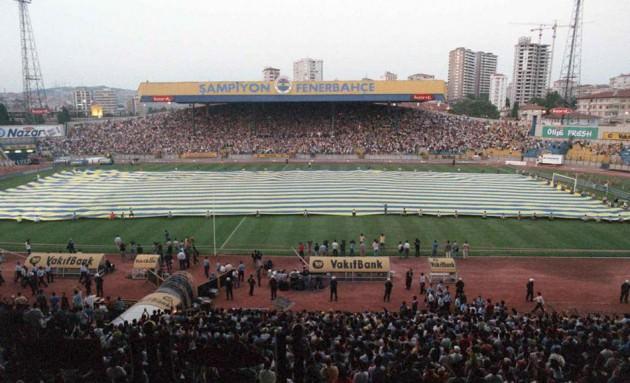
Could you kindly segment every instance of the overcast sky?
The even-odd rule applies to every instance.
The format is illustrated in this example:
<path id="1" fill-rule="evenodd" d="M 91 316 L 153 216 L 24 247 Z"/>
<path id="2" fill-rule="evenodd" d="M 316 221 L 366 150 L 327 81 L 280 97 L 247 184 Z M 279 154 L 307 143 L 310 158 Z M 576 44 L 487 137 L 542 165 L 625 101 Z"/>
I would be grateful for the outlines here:
<path id="1" fill-rule="evenodd" d="M 260 80 L 263 66 L 275 66 L 291 77 L 293 61 L 304 56 L 324 59 L 324 76 L 326 80 L 341 79 L 380 78 L 386 70 L 397 73 L 401 79 L 418 72 L 434 74 L 441 79 L 447 79 L 448 51 L 459 46 L 496 53 L 499 57 L 498 71 L 511 77 L 513 48 L 519 36 L 530 35 L 537 41 L 537 32 L 529 32 L 529 26 L 509 24 L 515 22 L 568 23 L 573 0 L 432 0 L 389 1 L 371 0 L 257 0 L 203 1 L 181 0 L 32 0 L 30 13 L 46 86 L 106 85 L 134 89 L 143 81 Z M 608 78 L 630 70 L 630 0 L 585 0 L 582 72 L 582 83 L 608 83 Z M 22 86 L 17 2 L 2 0 L 0 4 L 0 91 L 20 91 Z M 553 78 L 558 78 L 568 29 L 561 29 L 558 35 Z M 544 40 L 550 42 L 552 33 L 545 31 Z"/>

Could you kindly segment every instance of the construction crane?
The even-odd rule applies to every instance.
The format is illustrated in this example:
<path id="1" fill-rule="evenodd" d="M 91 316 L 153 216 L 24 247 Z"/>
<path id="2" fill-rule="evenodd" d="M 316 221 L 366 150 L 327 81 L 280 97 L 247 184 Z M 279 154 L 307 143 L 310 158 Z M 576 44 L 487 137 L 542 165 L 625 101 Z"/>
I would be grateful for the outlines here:
<path id="1" fill-rule="evenodd" d="M 559 25 L 556 19 L 553 24 L 537 23 L 509 23 L 515 25 L 523 25 L 538 26 L 535 28 L 531 28 L 530 32 L 538 31 L 538 44 L 542 44 L 542 38 L 544 30 L 552 30 L 552 40 L 550 56 L 548 75 L 547 83 L 549 88 L 551 87 L 551 83 L 553 67 L 553 63 L 555 48 L 555 44 L 557 33 L 558 28 L 568 28 L 572 25 Z"/>
<path id="2" fill-rule="evenodd" d="M 20 38 L 23 82 L 23 91 L 25 114 L 28 119 L 32 120 L 34 114 L 47 114 L 47 107 L 46 96 L 42 73 L 40 68 L 38 55 L 27 5 L 31 4 L 31 0 L 16 0 L 19 7 Z"/>

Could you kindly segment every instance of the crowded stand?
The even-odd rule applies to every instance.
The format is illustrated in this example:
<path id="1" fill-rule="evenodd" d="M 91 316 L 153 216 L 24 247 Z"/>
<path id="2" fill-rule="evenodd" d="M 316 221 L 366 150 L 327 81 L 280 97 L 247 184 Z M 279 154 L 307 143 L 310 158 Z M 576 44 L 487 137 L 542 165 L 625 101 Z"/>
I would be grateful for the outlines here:
<path id="1" fill-rule="evenodd" d="M 21 294 L 13 299 L 4 298 L 0 303 L 0 319 L 4 346 L 0 371 L 3 381 L 15 381 L 25 377 L 35 381 L 128 382 L 354 382 L 358 383 L 401 382 L 595 382 L 621 383 L 630 381 L 630 317 L 552 313 L 538 310 L 534 313 L 518 313 L 503 304 L 481 296 L 466 302 L 463 285 L 453 304 L 440 297 L 440 309 L 429 291 L 424 299 L 402 302 L 397 313 L 386 310 L 357 313 L 338 311 L 306 312 L 286 312 L 244 309 L 204 309 L 197 307 L 186 312 L 161 311 L 144 314 L 140 320 L 115 326 L 109 322 L 126 307 L 120 300 L 97 300 L 85 297 L 77 290 L 72 297 L 47 296 L 40 290 L 33 305 Z M 55 359 L 56 368 L 49 362 L 40 364 L 48 368 L 35 368 L 23 365 L 37 356 Z M 80 346 L 90 347 L 92 358 L 80 351 Z M 32 356 L 24 357 L 30 347 Z"/>
<path id="2" fill-rule="evenodd" d="M 424 152 L 439 154 L 463 153 L 494 148 L 521 151 L 525 149 L 530 141 L 527 128 L 512 122 L 494 122 L 409 108 L 375 104 L 276 104 L 258 105 L 231 104 L 211 106 L 197 109 L 193 123 L 191 109 L 166 112 L 128 120 L 114 120 L 72 129 L 66 138 L 52 138 L 40 141 L 39 152 L 55 155 L 91 155 L 111 153 L 132 154 L 180 154 L 186 152 L 212 152 L 232 154 L 292 153 L 303 154 L 417 154 Z"/>

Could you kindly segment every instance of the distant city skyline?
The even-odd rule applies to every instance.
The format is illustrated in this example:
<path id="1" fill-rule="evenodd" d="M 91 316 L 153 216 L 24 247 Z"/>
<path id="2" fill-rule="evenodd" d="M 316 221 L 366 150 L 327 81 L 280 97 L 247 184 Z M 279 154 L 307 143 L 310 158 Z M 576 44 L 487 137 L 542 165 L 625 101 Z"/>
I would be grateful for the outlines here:
<path id="1" fill-rule="evenodd" d="M 479 51 L 494 52 L 498 57 L 498 72 L 512 74 L 514 42 L 521 36 L 530 36 L 537 42 L 537 32 L 530 32 L 530 26 L 509 24 L 520 22 L 552 23 L 556 18 L 561 25 L 569 22 L 572 0 L 513 2 L 494 0 L 432 2 L 428 1 L 333 1 L 305 2 L 296 7 L 294 1 L 284 0 L 254 2 L 242 0 L 220 2 L 147 0 L 95 2 L 86 3 L 78 0 L 34 0 L 29 9 L 46 87 L 104 85 L 134 90 L 141 81 L 256 80 L 261 77 L 261 67 L 272 66 L 290 76 L 294 60 L 306 57 L 322 59 L 326 67 L 325 80 L 343 79 L 378 78 L 387 70 L 403 78 L 415 73 L 432 73 L 439 79 L 447 80 L 449 51 L 460 46 Z M 607 84 L 610 78 L 630 71 L 630 28 L 624 16 L 630 14 L 630 2 L 623 0 L 608 0 L 604 2 L 585 1 L 582 84 Z M 20 92 L 22 87 L 17 3 L 3 0 L 0 4 L 0 42 L 4 48 L 0 60 L 0 92 Z M 558 31 L 552 81 L 557 80 L 567 32 L 566 28 Z M 552 33 L 545 31 L 543 42 L 550 43 Z"/>

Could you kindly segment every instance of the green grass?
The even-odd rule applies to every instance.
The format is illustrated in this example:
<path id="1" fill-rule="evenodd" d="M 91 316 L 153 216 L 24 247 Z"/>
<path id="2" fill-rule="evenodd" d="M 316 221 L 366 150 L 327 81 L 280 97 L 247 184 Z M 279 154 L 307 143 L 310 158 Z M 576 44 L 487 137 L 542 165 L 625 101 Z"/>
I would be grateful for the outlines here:
<path id="1" fill-rule="evenodd" d="M 119 233 L 126 242 L 135 241 L 141 243 L 148 252 L 153 241 L 162 241 L 165 228 L 177 239 L 193 236 L 203 254 L 212 254 L 215 246 L 219 254 L 248 254 L 254 249 L 262 249 L 265 254 L 289 255 L 298 242 L 330 240 L 357 239 L 360 233 L 364 233 L 370 242 L 382 232 L 386 234 L 388 247 L 391 255 L 395 254 L 394 248 L 398 241 L 421 239 L 424 255 L 428 254 L 431 240 L 437 239 L 442 245 L 445 240 L 470 241 L 473 255 L 517 255 L 600 256 L 614 257 L 630 255 L 630 228 L 625 224 L 554 220 L 508 220 L 473 218 L 398 216 L 384 216 L 356 217 L 312 216 L 308 218 L 300 216 L 216 217 L 216 245 L 213 240 L 212 219 L 198 218 L 155 218 L 127 220 L 87 220 L 37 223 L 0 221 L 0 248 L 11 250 L 23 250 L 23 241 L 29 238 L 34 244 L 34 251 L 64 251 L 66 242 L 70 237 L 76 242 L 78 248 L 85 252 L 115 252 L 113 239 Z"/>
<path id="2" fill-rule="evenodd" d="M 289 255 L 300 241 L 344 240 L 357 239 L 360 233 L 364 233 L 369 241 L 383 232 L 387 237 L 388 248 L 392 255 L 398 241 L 421 239 L 424 256 L 430 252 L 430 244 L 435 238 L 441 245 L 447 240 L 470 241 L 472 255 L 595 256 L 617 257 L 630 256 L 630 227 L 626 224 L 586 222 L 575 220 L 514 220 L 486 219 L 470 217 L 448 218 L 407 216 L 385 216 L 353 217 L 316 216 L 308 218 L 300 216 L 216 217 L 216 243 L 214 242 L 212 220 L 197 217 L 179 218 L 159 218 L 109 221 L 105 220 L 87 220 L 37 223 L 27 222 L 0 221 L 0 248 L 23 251 L 23 243 L 28 237 L 34 243 L 34 251 L 64 251 L 67 240 L 72 237 L 80 250 L 87 252 L 115 252 L 113 239 L 119 233 L 127 243 L 132 240 L 143 244 L 145 251 L 150 251 L 152 242 L 163 240 L 164 228 L 179 239 L 189 236 L 194 237 L 201 251 L 206 254 L 212 254 L 215 247 L 220 254 L 248 254 L 254 249 L 260 249 L 266 254 Z M 263 163 L 255 164 L 226 163 L 222 164 L 162 164 L 118 165 L 104 169 L 156 171 L 193 170 L 233 171 L 245 168 L 249 170 L 279 170 L 308 169 L 306 164 Z M 489 172 L 513 173 L 514 169 L 507 167 L 492 167 L 472 165 L 372 164 L 313 164 L 312 169 L 348 170 L 365 169 L 433 171 Z M 37 179 L 35 174 L 13 176 L 0 180 L 0 190 L 20 185 Z M 42 171 L 39 176 L 51 175 L 52 171 Z M 626 180 L 614 181 L 625 184 Z"/>

